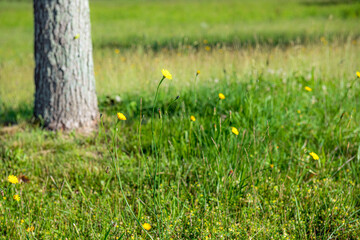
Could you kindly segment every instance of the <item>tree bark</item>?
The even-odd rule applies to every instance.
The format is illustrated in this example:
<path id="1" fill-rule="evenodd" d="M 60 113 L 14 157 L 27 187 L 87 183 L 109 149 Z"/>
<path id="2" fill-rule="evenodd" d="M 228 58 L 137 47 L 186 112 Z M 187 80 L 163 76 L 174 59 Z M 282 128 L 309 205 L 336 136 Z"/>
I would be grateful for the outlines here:
<path id="1" fill-rule="evenodd" d="M 34 113 L 35 117 L 42 119 L 44 126 L 52 130 L 68 130 L 80 128 L 91 129 L 95 126 L 98 118 L 97 98 L 95 91 L 95 80 L 93 67 L 89 4 L 88 0 L 34 0 L 33 5 L 34 9 L 35 47 L 35 83 L 36 89 L 35 96 Z"/>

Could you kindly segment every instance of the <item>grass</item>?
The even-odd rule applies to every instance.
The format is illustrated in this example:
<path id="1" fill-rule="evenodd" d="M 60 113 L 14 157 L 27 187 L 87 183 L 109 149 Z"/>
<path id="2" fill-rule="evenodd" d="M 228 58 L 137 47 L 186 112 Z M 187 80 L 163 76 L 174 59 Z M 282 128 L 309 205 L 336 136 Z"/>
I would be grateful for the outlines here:
<path id="1" fill-rule="evenodd" d="M 15 187 L 22 197 L 20 204 L 11 200 L 11 193 L 6 194 L 8 200 L 2 200 L 2 230 L 5 235 L 20 238 L 28 235 L 43 239 L 52 237 L 61 238 L 69 237 L 102 238 L 110 228 L 110 237 L 118 237 L 125 233 L 126 238 L 146 238 L 145 234 L 133 219 L 120 192 L 110 158 L 116 148 L 118 165 L 125 194 L 132 210 L 141 222 L 149 222 L 153 227 L 149 234 L 167 239 L 210 238 L 280 238 L 287 237 L 296 239 L 311 238 L 356 238 L 359 233 L 358 143 L 359 119 L 357 98 L 360 86 L 356 82 L 343 101 L 348 88 L 337 85 L 334 81 L 323 81 L 310 76 L 309 80 L 292 76 L 288 81 L 276 76 L 266 79 L 253 77 L 244 83 L 219 84 L 212 88 L 200 87 L 182 96 L 160 120 L 157 115 L 155 123 L 155 134 L 160 156 L 158 198 L 153 199 L 152 193 L 155 156 L 151 146 L 150 110 L 145 109 L 147 102 L 143 101 L 144 106 L 141 133 L 139 133 L 138 108 L 133 112 L 123 111 L 128 117 L 128 121 L 119 123 L 116 132 L 113 127 L 116 121 L 115 111 L 126 108 L 125 104 L 108 108 L 104 122 L 106 131 L 91 136 L 46 132 L 30 124 L 2 128 L 2 175 L 23 174 L 30 178 L 30 182 Z M 308 154 L 314 150 L 321 158 L 315 162 Z M 236 136 L 230 132 L 231 125 L 240 129 L 240 135 Z M 166 109 L 168 102 L 163 96 L 160 103 L 161 109 Z M 227 98 L 219 103 L 217 95 L 221 90 Z M 154 201 L 162 213 L 154 216 L 153 207 Z M 25 229 L 34 224 L 35 232 L 28 234 Z M 304 91 L 304 85 L 312 85 L 313 92 Z M 115 147 L 111 140 L 114 133 L 118 140 Z M 190 115 L 196 116 L 196 122 L 189 122 Z M 2 188 L 7 189 L 10 184 L 3 181 Z M 163 134 L 159 135 L 163 124 Z"/>
<path id="2" fill-rule="evenodd" d="M 312 4 L 308 1 L 237 1 L 229 0 L 221 4 L 216 1 L 91 1 L 95 70 L 102 123 L 97 132 L 86 136 L 76 132 L 47 132 L 32 121 L 33 81 L 32 42 L 22 40 L 32 38 L 31 5 L 29 1 L 14 2 L 0 1 L 0 31 L 5 33 L 0 39 L 0 239 L 249 239 L 359 239 L 360 230 L 359 147 L 360 116 L 358 112 L 360 84 L 354 72 L 359 71 L 358 58 L 360 51 L 358 35 L 359 2 L 317 1 Z M 151 124 L 154 95 L 164 67 L 170 70 L 174 80 L 165 79 L 161 86 L 153 123 L 155 150 Z M 6 180 L 11 173 L 26 182 L 14 185 Z M 115 114 L 120 110 L 128 119 L 119 123 Z M 153 227 L 147 232 L 139 225 L 147 222 Z M 231 133 L 231 126 L 239 129 L 239 136 Z M 309 155 L 313 151 L 320 157 L 316 161 Z M 13 194 L 20 194 L 20 202 L 13 200 Z M 220 92 L 227 97 L 223 100 L 217 99 Z M 190 115 L 196 116 L 195 123 L 190 120 Z M 195 79 L 197 69 L 201 74 Z M 307 85 L 312 91 L 304 90 Z"/>
<path id="3" fill-rule="evenodd" d="M 228 0 L 219 2 L 214 0 L 201 0 L 191 1 L 187 0 L 177 1 L 154 0 L 150 1 L 104 0 L 92 0 L 91 5 L 92 35 L 95 48 L 111 48 L 115 47 L 128 48 L 141 47 L 158 51 L 164 47 L 171 48 L 185 47 L 189 45 L 198 46 L 203 40 L 207 40 L 209 45 L 214 46 L 218 44 L 231 46 L 265 44 L 274 45 L 319 41 L 322 36 L 328 39 L 347 38 L 358 38 L 360 33 L 358 26 L 360 14 L 360 1 L 319 0 L 310 5 L 308 1 L 292 0 L 269 0 L 246 1 Z M 0 62 L 4 62 L 9 57 L 20 59 L 33 53 L 33 27 L 32 6 L 31 1 L 0 1 L 0 30 L 3 34 L 0 40 Z"/>

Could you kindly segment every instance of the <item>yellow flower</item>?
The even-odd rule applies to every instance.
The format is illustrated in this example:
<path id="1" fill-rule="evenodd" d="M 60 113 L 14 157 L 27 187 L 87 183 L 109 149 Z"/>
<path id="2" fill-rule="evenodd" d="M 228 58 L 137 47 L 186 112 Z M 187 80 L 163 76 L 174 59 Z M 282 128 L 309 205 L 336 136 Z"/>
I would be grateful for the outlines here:
<path id="1" fill-rule="evenodd" d="M 273 168 L 274 168 L 274 164 L 270 164 L 270 167 Z"/>
<path id="2" fill-rule="evenodd" d="M 232 126 L 232 131 L 235 135 L 239 135 L 239 132 L 237 128 L 233 127 Z"/>
<path id="3" fill-rule="evenodd" d="M 125 121 L 126 119 L 125 115 L 119 112 L 117 114 L 118 119 L 121 120 Z"/>
<path id="4" fill-rule="evenodd" d="M 118 54 L 120 53 L 120 50 L 119 49 L 115 49 L 115 53 Z"/>
<path id="5" fill-rule="evenodd" d="M 141 226 L 146 230 L 149 231 L 151 229 L 151 225 L 149 223 L 145 223 Z"/>
<path id="6" fill-rule="evenodd" d="M 360 77 L 360 72 L 357 71 L 356 74 L 359 79 Z"/>
<path id="7" fill-rule="evenodd" d="M 208 51 L 212 50 L 211 49 L 211 47 L 209 46 L 205 46 L 205 50 Z"/>
<path id="8" fill-rule="evenodd" d="M 307 86 L 306 85 L 305 90 L 311 92 L 313 90 L 309 87 Z"/>
<path id="9" fill-rule="evenodd" d="M 325 46 L 328 42 L 325 37 L 321 37 L 320 40 Z"/>
<path id="10" fill-rule="evenodd" d="M 25 230 L 28 232 L 33 232 L 34 230 L 34 226 L 30 226 L 32 227 L 29 227 Z"/>
<path id="11" fill-rule="evenodd" d="M 16 194 L 16 195 L 13 196 L 13 199 L 17 201 L 20 201 L 20 196 Z"/>
<path id="12" fill-rule="evenodd" d="M 11 175 L 9 176 L 8 177 L 8 181 L 11 183 L 15 184 L 19 183 L 18 178 L 16 176 L 12 175 Z"/>
<path id="13" fill-rule="evenodd" d="M 224 100 L 225 98 L 224 94 L 220 93 L 219 94 L 219 99 Z"/>
<path id="14" fill-rule="evenodd" d="M 314 160 L 319 160 L 319 157 L 316 153 L 312 152 L 308 154 L 311 155 Z"/>
<path id="15" fill-rule="evenodd" d="M 193 116 L 190 117 L 191 121 L 195 122 L 196 120 L 197 119 Z"/>
<path id="16" fill-rule="evenodd" d="M 199 75 L 200 74 L 200 70 L 197 70 L 196 75 Z M 359 72 L 359 74 L 360 74 L 360 73 Z"/>
<path id="17" fill-rule="evenodd" d="M 172 75 L 171 74 L 168 70 L 164 69 L 161 70 L 161 71 L 163 75 L 163 77 L 164 77 L 171 80 L 172 79 Z"/>

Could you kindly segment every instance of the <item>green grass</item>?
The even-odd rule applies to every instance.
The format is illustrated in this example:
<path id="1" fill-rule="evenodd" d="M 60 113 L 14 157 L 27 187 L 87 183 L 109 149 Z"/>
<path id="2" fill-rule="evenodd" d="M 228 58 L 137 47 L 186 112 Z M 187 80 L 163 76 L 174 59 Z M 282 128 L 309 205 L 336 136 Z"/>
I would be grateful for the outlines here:
<path id="1" fill-rule="evenodd" d="M 6 192 L 7 200 L 1 200 L 2 208 L 1 226 L 2 233 L 15 238 L 23 238 L 27 235 L 26 228 L 35 225 L 35 232 L 28 235 L 43 239 L 71 237 L 103 238 L 110 228 L 111 239 L 125 232 L 127 238 L 146 238 L 145 234 L 136 223 L 126 206 L 118 185 L 110 158 L 117 151 L 117 162 L 125 194 L 133 212 L 141 222 L 148 222 L 154 227 L 149 233 L 154 237 L 158 235 L 165 239 L 213 238 L 247 238 L 251 236 L 264 239 L 279 238 L 303 239 L 307 238 L 326 239 L 331 236 L 339 238 L 356 238 L 359 233 L 359 139 L 358 134 L 360 117 L 357 110 L 360 85 L 356 82 L 351 89 L 339 85 L 334 81 L 323 81 L 310 75 L 308 80 L 303 76 L 290 76 L 284 80 L 277 75 L 265 79 L 261 76 L 252 76 L 242 83 L 234 83 L 227 74 L 223 79 L 227 84 L 218 84 L 210 88 L 201 86 L 183 95 L 164 113 L 173 96 L 160 95 L 161 119 L 156 114 L 155 135 L 160 155 L 158 199 L 152 196 L 155 155 L 151 147 L 150 109 L 151 99 L 145 97 L 141 111 L 139 96 L 130 96 L 120 105 L 112 106 L 103 101 L 102 109 L 106 109 L 105 132 L 83 137 L 74 133 L 67 134 L 42 131 L 38 126 L 29 124 L 2 128 L 2 189 L 8 189 L 10 184 L 5 181 L 6 175 L 22 173 L 30 178 L 29 183 L 10 188 L 20 193 L 22 200 L 18 203 L 10 199 L 14 191 Z M 117 125 L 118 130 L 113 133 L 118 109 L 128 116 L 128 120 Z M 240 133 L 237 137 L 229 130 L 233 126 L 239 128 Z M 313 151 L 319 155 L 320 160 L 315 161 L 308 154 Z M 224 92 L 226 99 L 219 102 L 217 92 Z M 139 141 L 139 111 L 143 114 Z M 313 92 L 304 91 L 304 85 L 312 86 Z M 154 216 L 153 207 L 155 201 L 159 215 Z M 116 149 L 112 142 L 113 134 L 117 135 Z M 196 116 L 196 122 L 189 122 L 190 115 Z M 128 107 L 132 104 L 127 101 L 134 101 L 132 112 Z"/>
<path id="2" fill-rule="evenodd" d="M 0 33 L 0 63 L 0 239 L 150 239 L 149 235 L 154 239 L 359 239 L 360 230 L 360 146 L 359 81 L 355 74 L 359 69 L 359 1 L 318 0 L 312 4 L 308 1 L 189 1 L 91 1 L 95 70 L 99 106 L 103 122 L 98 131 L 88 135 L 75 132 L 46 132 L 32 120 L 33 101 L 32 12 L 30 1 L 0 1 Z M 154 95 L 163 68 L 169 68 L 174 80 L 165 80 L 161 87 L 153 124 L 157 151 L 152 140 L 151 119 Z M 29 177 L 30 182 L 12 185 L 6 180 L 10 174 Z M 120 110 L 128 120 L 117 123 L 116 114 Z M 152 229 L 147 232 L 136 221 L 151 224 Z M 231 132 L 231 126 L 240 129 L 238 137 Z M 318 153 L 320 160 L 313 160 L 309 152 Z M 219 102 L 218 95 L 221 91 L 227 97 Z M 20 194 L 20 202 L 13 200 L 13 194 Z M 190 122 L 190 115 L 195 116 L 196 122 Z M 196 70 L 202 71 L 195 81 Z M 305 90 L 305 86 L 312 87 L 311 93 Z M 116 96 L 122 97 L 120 102 L 115 101 Z M 120 55 L 113 51 L 120 48 Z"/>
<path id="3" fill-rule="evenodd" d="M 308 1 L 265 0 L 249 1 L 225 0 L 227 1 L 203 0 L 191 1 L 187 0 L 177 1 L 151 0 L 153 1 L 95 0 L 91 2 L 92 37 L 95 48 L 120 47 L 124 48 L 143 47 L 158 50 L 164 47 L 171 48 L 179 48 L 189 45 L 199 46 L 206 39 L 210 45 L 222 44 L 231 46 L 264 44 L 275 45 L 283 45 L 295 42 L 318 42 L 322 36 L 332 39 L 358 38 L 360 34 L 358 26 L 360 15 L 360 1 L 332 1 L 338 4 L 306 4 Z M 33 25 L 32 6 L 31 1 L 16 2 L 8 1 L 0 1 L 0 30 L 2 34 L 0 41 L 0 62 L 4 62 L 9 57 L 16 57 L 21 58 L 32 53 Z M 331 1 L 314 1 L 320 3 L 326 3 Z"/>

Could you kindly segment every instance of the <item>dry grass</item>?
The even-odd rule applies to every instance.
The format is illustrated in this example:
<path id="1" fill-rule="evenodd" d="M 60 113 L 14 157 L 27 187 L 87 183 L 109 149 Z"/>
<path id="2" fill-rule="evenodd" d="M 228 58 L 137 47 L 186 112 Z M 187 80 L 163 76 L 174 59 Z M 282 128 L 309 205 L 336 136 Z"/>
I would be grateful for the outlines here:
<path id="1" fill-rule="evenodd" d="M 156 84 L 160 70 L 165 67 L 173 73 L 174 78 L 170 86 L 180 91 L 185 88 L 190 87 L 194 79 L 194 75 L 197 70 L 201 71 L 199 82 L 217 82 L 224 74 L 224 70 L 236 79 L 246 79 L 248 75 L 256 74 L 271 75 L 277 73 L 284 75 L 306 75 L 314 71 L 317 78 L 328 79 L 337 79 L 341 84 L 358 70 L 358 57 L 360 53 L 360 42 L 350 41 L 345 44 L 322 44 L 319 39 L 319 43 L 310 46 L 296 45 L 285 48 L 275 47 L 276 48 L 264 47 L 242 49 L 216 48 L 209 51 L 202 49 L 198 51 L 193 49 L 178 51 L 171 51 L 164 49 L 160 52 L 144 51 L 140 49 L 136 51 L 130 50 L 116 54 L 114 49 L 96 49 L 94 53 L 95 71 L 98 96 L 133 93 L 132 94 L 147 92 Z M 20 64 L 16 62 L 7 62 L 2 65 L 0 79 L 0 91 L 1 101 L 8 106 L 16 106 L 22 103 L 32 103 L 34 91 L 32 57 L 22 60 L 28 64 Z"/>

